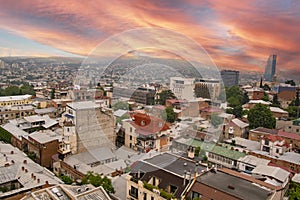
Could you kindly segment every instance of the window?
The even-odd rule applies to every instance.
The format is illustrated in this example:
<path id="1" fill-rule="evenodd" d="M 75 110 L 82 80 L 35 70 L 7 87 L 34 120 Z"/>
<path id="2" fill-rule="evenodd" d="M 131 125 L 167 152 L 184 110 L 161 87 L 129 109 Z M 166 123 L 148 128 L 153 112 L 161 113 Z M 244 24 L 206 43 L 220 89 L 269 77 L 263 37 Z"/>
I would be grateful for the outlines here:
<path id="1" fill-rule="evenodd" d="M 143 196 L 143 200 L 147 200 L 147 193 L 144 192 Z"/>
<path id="2" fill-rule="evenodd" d="M 131 185 L 131 189 L 129 191 L 130 196 L 137 198 L 138 198 L 138 189 L 132 186 Z"/>
<path id="3" fill-rule="evenodd" d="M 132 127 L 130 127 L 130 133 L 132 133 Z"/>
<path id="4" fill-rule="evenodd" d="M 129 146 L 130 146 L 131 149 L 132 147 L 132 143 L 131 142 Z"/>
<path id="5" fill-rule="evenodd" d="M 177 188 L 176 186 L 170 185 L 170 193 L 174 194 L 176 192 Z"/>
<path id="6" fill-rule="evenodd" d="M 199 192 L 192 191 L 192 199 L 197 198 L 201 198 L 201 194 L 197 193 Z"/>
<path id="7" fill-rule="evenodd" d="M 266 139 L 265 141 L 265 145 L 269 145 L 269 140 Z"/>
<path id="8" fill-rule="evenodd" d="M 277 155 L 279 153 L 279 149 L 277 147 L 276 151 Z"/>
<path id="9" fill-rule="evenodd" d="M 154 200 L 154 198 L 155 197 L 151 196 L 151 200 Z"/>
<path id="10" fill-rule="evenodd" d="M 130 135 L 130 140 L 132 140 L 132 135 Z"/>

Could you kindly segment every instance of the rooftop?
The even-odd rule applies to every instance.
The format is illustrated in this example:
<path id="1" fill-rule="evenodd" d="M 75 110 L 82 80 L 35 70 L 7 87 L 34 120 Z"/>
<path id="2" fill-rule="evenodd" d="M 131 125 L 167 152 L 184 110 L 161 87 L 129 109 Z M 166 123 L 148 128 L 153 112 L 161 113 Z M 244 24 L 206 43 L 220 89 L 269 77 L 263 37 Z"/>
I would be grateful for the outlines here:
<path id="1" fill-rule="evenodd" d="M 50 130 L 40 130 L 42 131 L 37 131 L 30 134 L 28 137 L 31 138 L 41 144 L 45 144 L 50 142 L 53 141 L 58 140 L 60 143 L 62 140 L 62 135 L 60 134 L 58 134 Z"/>
<path id="2" fill-rule="evenodd" d="M 250 200 L 254 200 L 252 199 L 258 200 L 267 199 L 271 191 L 256 184 L 246 179 L 241 178 L 241 177 L 222 172 L 218 170 L 216 173 L 210 172 L 206 173 L 201 176 L 198 177 L 197 180 L 198 183 L 202 183 L 216 189 L 236 197 L 241 199 Z"/>
<path id="3" fill-rule="evenodd" d="M 0 97 L 0 102 L 11 101 L 18 101 L 25 100 L 32 97 L 32 95 L 31 95 L 25 94 L 27 95 L 22 95 L 8 96 L 4 96 Z"/>
<path id="4" fill-rule="evenodd" d="M 252 170 L 252 174 L 257 174 L 266 176 L 274 178 L 277 180 L 281 181 L 282 183 L 286 181 L 289 177 L 290 173 L 278 167 L 269 166 L 263 165 L 259 165 Z"/>
<path id="5" fill-rule="evenodd" d="M 270 107 L 271 112 L 281 113 L 284 114 L 288 114 L 288 112 L 280 108 L 276 107 Z"/>
<path id="6" fill-rule="evenodd" d="M 249 126 L 250 125 L 244 122 L 239 119 L 236 118 L 230 121 L 236 125 L 241 128 L 245 128 Z"/>
<path id="7" fill-rule="evenodd" d="M 75 110 L 89 109 L 93 109 L 101 107 L 99 106 L 101 105 L 94 103 L 96 102 L 90 101 L 80 101 L 82 102 L 77 102 L 67 103 L 67 106 Z"/>

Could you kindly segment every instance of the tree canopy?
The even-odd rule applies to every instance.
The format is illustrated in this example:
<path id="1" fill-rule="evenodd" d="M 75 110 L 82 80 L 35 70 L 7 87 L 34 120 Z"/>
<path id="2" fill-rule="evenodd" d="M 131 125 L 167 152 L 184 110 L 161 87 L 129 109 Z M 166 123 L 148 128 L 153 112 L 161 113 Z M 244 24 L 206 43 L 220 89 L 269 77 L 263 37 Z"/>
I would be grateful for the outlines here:
<path id="1" fill-rule="evenodd" d="M 296 86 L 296 82 L 295 84 L 294 80 L 286 80 L 285 82 L 286 84 L 290 84 L 292 86 Z"/>
<path id="2" fill-rule="evenodd" d="M 239 88 L 238 86 L 234 86 L 226 90 L 227 99 L 228 105 L 233 109 L 227 109 L 226 112 L 230 114 L 234 114 L 237 117 L 242 117 L 243 110 L 242 105 L 250 101 L 247 93 L 243 93 Z"/>
<path id="3" fill-rule="evenodd" d="M 28 84 L 24 84 L 23 86 L 19 87 L 15 85 L 12 85 L 10 86 L 5 89 L 0 89 L 0 96 L 9 96 L 20 95 L 29 94 L 34 96 L 35 94 L 35 92 L 32 86 Z"/>
<path id="4" fill-rule="evenodd" d="M 93 172 L 88 172 L 86 178 L 85 176 L 82 180 L 82 184 L 87 184 L 89 183 L 96 187 L 102 186 L 104 190 L 108 193 L 115 193 L 115 190 L 110 179 L 107 177 L 106 176 L 102 177 L 97 173 L 94 174 Z"/>
<path id="5" fill-rule="evenodd" d="M 158 92 L 159 100 L 158 98 L 156 103 L 160 104 L 161 105 L 165 105 L 166 101 L 166 100 L 171 99 L 176 99 L 176 97 L 172 91 L 170 90 L 165 90 L 163 91 L 159 93 Z"/>
<path id="6" fill-rule="evenodd" d="M 255 128 L 260 127 L 271 128 L 269 129 L 275 128 L 276 122 L 276 120 L 268 106 L 262 104 L 258 104 L 249 110 L 248 116 L 249 124 L 250 128 Z"/>
<path id="7" fill-rule="evenodd" d="M 172 107 L 170 106 L 171 107 L 167 107 L 165 110 L 165 112 L 163 112 L 162 117 L 162 119 L 168 122 L 173 123 L 175 121 L 176 117 L 176 115 Z"/>

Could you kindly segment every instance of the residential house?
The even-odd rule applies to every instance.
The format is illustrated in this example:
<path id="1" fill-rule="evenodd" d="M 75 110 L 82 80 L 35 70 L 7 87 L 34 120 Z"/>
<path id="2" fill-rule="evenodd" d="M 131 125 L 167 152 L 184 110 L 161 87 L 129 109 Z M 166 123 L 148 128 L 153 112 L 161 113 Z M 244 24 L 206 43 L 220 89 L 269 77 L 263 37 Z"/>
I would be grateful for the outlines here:
<path id="1" fill-rule="evenodd" d="M 52 156 L 56 154 L 59 148 L 60 144 L 62 140 L 62 136 L 61 133 L 57 133 L 50 130 L 39 130 L 41 131 L 37 131 L 25 136 L 22 136 L 22 150 L 32 156 L 31 157 L 31 158 L 41 165 L 48 168 L 52 168 Z"/>
<path id="2" fill-rule="evenodd" d="M 136 113 L 131 116 L 132 119 L 126 120 L 123 121 L 123 127 L 125 130 L 125 146 L 132 148 L 138 151 L 144 152 L 148 152 L 152 149 L 160 151 L 164 151 L 168 148 L 169 138 L 169 134 L 168 130 L 170 129 L 166 122 L 162 119 L 157 117 L 146 114 L 140 113 Z"/>
<path id="3" fill-rule="evenodd" d="M 151 158 L 140 161 L 136 163 L 132 166 L 132 170 L 127 177 L 127 184 L 126 195 L 127 199 L 132 199 L 136 200 L 141 199 L 148 199 L 146 200 L 155 199 L 159 200 L 170 199 L 185 199 L 184 195 L 187 188 L 192 185 L 194 179 L 206 169 L 206 167 L 198 164 L 191 160 L 176 156 L 172 154 L 167 153 L 163 153 L 160 155 L 158 155 Z"/>
<path id="4" fill-rule="evenodd" d="M 224 135 L 225 139 L 230 139 L 236 137 L 247 138 L 248 134 L 249 126 L 249 124 L 244 122 L 239 119 L 235 118 L 236 119 L 232 119 L 229 123 L 225 125 Z"/>
<path id="5" fill-rule="evenodd" d="M 269 155 L 273 156 L 277 156 L 282 155 L 286 152 L 290 151 L 292 146 L 284 140 L 285 139 L 280 136 L 272 135 L 264 135 L 261 140 L 261 150 L 269 153 Z"/>
<path id="6" fill-rule="evenodd" d="M 219 199 L 242 200 L 240 199 L 249 200 L 271 200 L 280 199 L 283 194 L 280 187 L 275 186 L 256 179 L 252 177 L 226 168 L 218 169 L 213 169 L 210 170 L 197 177 L 195 181 L 189 189 L 185 199 L 201 199 L 208 200 L 215 199 Z"/>

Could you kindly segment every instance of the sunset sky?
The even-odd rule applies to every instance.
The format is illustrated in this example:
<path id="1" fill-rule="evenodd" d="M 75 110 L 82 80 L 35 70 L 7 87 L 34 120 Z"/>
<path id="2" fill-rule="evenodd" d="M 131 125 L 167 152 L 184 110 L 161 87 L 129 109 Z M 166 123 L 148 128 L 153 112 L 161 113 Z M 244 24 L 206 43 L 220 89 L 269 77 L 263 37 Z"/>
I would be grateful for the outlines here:
<path id="1" fill-rule="evenodd" d="M 98 44 L 112 35 L 135 28 L 144 27 L 157 27 L 166 28 L 188 36 L 203 46 L 216 64 L 221 67 L 263 72 L 268 56 L 274 53 L 278 55 L 278 72 L 284 75 L 292 74 L 300 77 L 300 2 L 296 0 L 258 0 L 254 1 L 228 0 L 212 0 L 208 1 L 192 0 L 147 0 L 143 1 L 135 0 L 81 0 L 54 0 L 50 1 L 40 0 L 23 1 L 19 0 L 0 0 L 0 56 L 84 56 L 90 53 Z"/>

